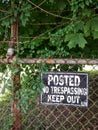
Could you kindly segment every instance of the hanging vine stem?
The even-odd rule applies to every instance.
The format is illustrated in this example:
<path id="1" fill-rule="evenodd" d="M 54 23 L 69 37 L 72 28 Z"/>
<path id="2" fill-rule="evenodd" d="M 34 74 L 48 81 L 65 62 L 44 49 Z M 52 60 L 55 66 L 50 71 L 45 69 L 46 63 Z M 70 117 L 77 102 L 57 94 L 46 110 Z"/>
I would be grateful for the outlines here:
<path id="1" fill-rule="evenodd" d="M 0 21 L 2 21 L 12 16 L 12 14 L 10 14 L 0 19 Z"/>
<path id="2" fill-rule="evenodd" d="M 9 15 L 9 12 L 5 10 L 1 10 L 0 8 L 0 12 L 4 13 L 8 13 Z"/>
<path id="3" fill-rule="evenodd" d="M 46 13 L 47 14 L 51 15 L 55 17 L 64 18 L 62 19 L 73 20 L 71 18 L 65 17 L 58 15 L 57 15 L 46 10 L 45 10 L 32 2 L 30 0 L 26 0 L 37 8 Z"/>
<path id="4" fill-rule="evenodd" d="M 39 6 L 43 5 L 46 1 L 47 0 L 43 0 L 38 6 Z M 33 8 L 29 10 L 34 10 L 38 7 L 33 7 L 35 8 Z"/>

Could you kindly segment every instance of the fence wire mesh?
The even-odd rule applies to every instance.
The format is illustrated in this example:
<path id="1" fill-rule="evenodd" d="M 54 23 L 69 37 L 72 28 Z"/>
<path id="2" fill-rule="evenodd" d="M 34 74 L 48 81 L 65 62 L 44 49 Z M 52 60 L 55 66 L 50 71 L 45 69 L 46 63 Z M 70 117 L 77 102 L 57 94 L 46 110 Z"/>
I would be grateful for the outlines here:
<path id="1" fill-rule="evenodd" d="M 52 64 L 54 65 L 49 64 L 48 67 L 48 71 L 63 72 L 87 72 L 89 76 L 89 81 L 88 86 L 89 90 L 88 99 L 88 107 L 81 107 L 66 105 L 42 105 L 40 102 L 40 96 L 38 95 L 36 99 L 36 100 L 30 97 L 29 102 L 29 106 L 27 110 L 26 111 L 22 111 L 22 130 L 98 130 L 98 66 L 96 65 L 88 65 L 90 66 L 84 65 L 78 65 L 76 61 L 76 64 L 72 65 L 67 64 Z M 13 116 L 11 110 L 12 101 L 12 97 L 11 94 L 7 94 L 7 97 L 5 94 L 5 97 L 0 99 L 0 130 L 11 130 L 13 122 Z"/>

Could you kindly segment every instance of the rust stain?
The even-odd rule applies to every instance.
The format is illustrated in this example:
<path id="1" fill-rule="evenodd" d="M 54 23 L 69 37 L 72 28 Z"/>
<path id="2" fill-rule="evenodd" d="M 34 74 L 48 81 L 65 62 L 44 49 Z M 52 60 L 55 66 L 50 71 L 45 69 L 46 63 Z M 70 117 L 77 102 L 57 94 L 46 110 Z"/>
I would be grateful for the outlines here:
<path id="1" fill-rule="evenodd" d="M 54 59 L 46 59 L 46 63 L 51 64 L 53 60 Z"/>
<path id="2" fill-rule="evenodd" d="M 11 130 L 21 130 L 22 129 L 21 122 L 21 118 L 22 118 L 21 114 L 21 110 L 18 109 L 18 101 L 19 100 L 15 99 L 13 104 L 13 108 L 12 111 L 14 119 L 13 124 L 13 126 Z"/>

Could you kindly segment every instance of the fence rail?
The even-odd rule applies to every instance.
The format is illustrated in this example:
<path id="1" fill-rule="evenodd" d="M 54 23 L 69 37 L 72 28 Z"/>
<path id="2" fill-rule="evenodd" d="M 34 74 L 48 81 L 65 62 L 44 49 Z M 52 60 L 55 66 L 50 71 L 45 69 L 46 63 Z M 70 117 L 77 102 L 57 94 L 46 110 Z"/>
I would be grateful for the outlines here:
<path id="1" fill-rule="evenodd" d="M 59 58 L 53 59 L 48 58 L 46 59 L 40 59 L 42 58 L 38 59 L 34 58 L 35 59 L 24 59 L 20 58 L 19 60 L 18 58 L 18 62 L 26 64 L 37 64 L 41 63 L 54 64 L 73 64 L 74 65 L 78 64 L 85 65 L 85 64 L 92 65 L 98 65 L 98 59 L 57 59 Z M 4 64 L 11 63 L 14 61 L 16 61 L 16 60 L 15 56 L 13 59 L 7 59 L 9 60 L 0 58 L 0 63 Z"/>

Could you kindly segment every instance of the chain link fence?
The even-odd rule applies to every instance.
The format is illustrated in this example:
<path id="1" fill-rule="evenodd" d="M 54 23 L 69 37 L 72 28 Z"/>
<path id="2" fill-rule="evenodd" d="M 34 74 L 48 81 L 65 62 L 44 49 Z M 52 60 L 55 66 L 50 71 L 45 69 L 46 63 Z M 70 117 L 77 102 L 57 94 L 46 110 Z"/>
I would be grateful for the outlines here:
<path id="1" fill-rule="evenodd" d="M 88 73 L 89 80 L 88 85 L 89 92 L 88 97 L 88 107 L 75 106 L 65 105 L 45 105 L 40 103 L 40 95 L 37 96 L 36 100 L 32 98 L 29 99 L 29 105 L 27 110 L 26 111 L 22 111 L 22 121 L 21 119 L 22 126 L 22 130 L 98 130 L 98 66 L 92 63 L 91 64 L 93 65 L 85 65 L 85 63 L 77 64 L 78 61 L 72 59 L 73 62 L 70 64 L 63 63 L 59 64 L 57 62 L 52 64 L 50 62 L 47 66 L 48 68 L 48 72 L 52 71 L 53 72 L 84 72 Z M 12 95 L 13 94 L 9 93 L 4 97 L 2 99 L 2 95 L 0 98 L 0 130 L 11 130 L 13 122 L 13 116 L 11 111 L 12 101 Z M 94 60 L 94 61 L 98 62 L 95 60 Z"/>

